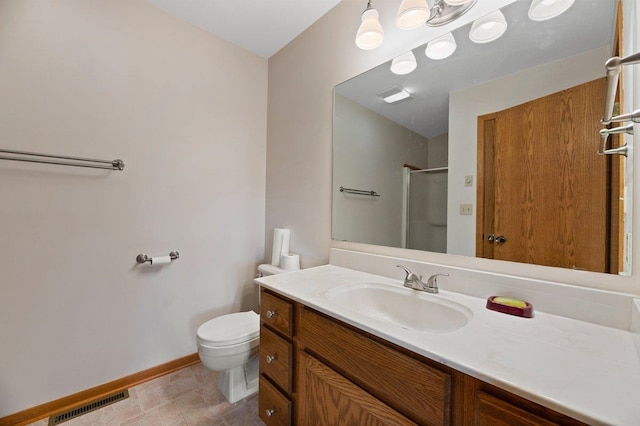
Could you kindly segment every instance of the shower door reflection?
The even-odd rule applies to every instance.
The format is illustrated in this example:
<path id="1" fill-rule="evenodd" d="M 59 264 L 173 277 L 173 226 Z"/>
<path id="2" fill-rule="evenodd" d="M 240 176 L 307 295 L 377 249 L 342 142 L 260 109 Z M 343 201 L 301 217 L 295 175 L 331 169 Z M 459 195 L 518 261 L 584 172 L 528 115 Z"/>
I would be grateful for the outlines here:
<path id="1" fill-rule="evenodd" d="M 446 253 L 447 249 L 447 178 L 448 172 L 447 168 L 441 168 L 417 170 L 411 170 L 405 167 L 406 179 L 406 211 L 407 215 L 406 226 L 406 248 Z"/>

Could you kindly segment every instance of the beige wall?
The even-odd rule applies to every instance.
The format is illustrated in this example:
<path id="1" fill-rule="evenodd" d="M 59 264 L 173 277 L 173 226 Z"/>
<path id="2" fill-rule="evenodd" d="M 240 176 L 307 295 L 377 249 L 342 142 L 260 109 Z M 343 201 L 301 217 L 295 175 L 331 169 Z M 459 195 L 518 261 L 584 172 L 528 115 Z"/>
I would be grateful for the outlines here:
<path id="1" fill-rule="evenodd" d="M 381 47 L 372 51 L 361 51 L 353 44 L 364 2 L 345 0 L 269 60 L 268 142 L 267 157 L 266 242 L 270 248 L 272 228 L 282 226 L 292 228 L 292 250 L 300 254 L 303 268 L 328 263 L 329 247 L 345 248 L 458 266 L 465 266 L 481 270 L 616 290 L 639 294 L 638 275 L 640 256 L 640 237 L 634 240 L 634 260 L 636 272 L 630 277 L 625 277 L 457 256 L 381 247 L 377 246 L 331 241 L 331 166 L 332 90 L 334 86 L 391 58 L 451 30 L 451 27 L 425 28 L 403 32 L 394 28 L 393 21 L 397 4 L 393 2 L 380 2 L 376 4 L 385 33 L 385 41 Z M 462 26 L 487 12 L 484 7 L 497 8 L 514 0 L 481 2 L 456 22 Z M 636 213 L 634 218 L 635 228 L 639 229 L 640 207 L 637 184 L 634 199 Z M 640 156 L 636 156 L 635 162 L 637 171 Z"/>
<path id="2" fill-rule="evenodd" d="M 266 61 L 182 21 L 141 0 L 0 0 L 0 148 L 110 159 L 121 158 L 127 163 L 124 172 L 115 172 L 0 161 L 0 417 L 196 352 L 195 331 L 201 323 L 214 316 L 255 306 L 254 273 L 264 254 L 267 65 Z M 180 250 L 180 259 L 164 267 L 137 266 L 136 254 L 166 255 L 172 250 Z"/>
<path id="3" fill-rule="evenodd" d="M 332 222 L 332 237 L 340 241 L 356 241 L 389 246 L 401 247 L 404 235 L 403 229 L 405 205 L 404 192 L 404 163 L 420 168 L 427 168 L 428 139 L 336 93 L 335 98 L 333 165 L 334 171 Z M 340 186 L 365 190 L 374 190 L 381 196 L 377 197 L 347 194 L 339 190 Z M 361 129 L 369 129 L 365 133 Z"/>
<path id="4" fill-rule="evenodd" d="M 354 39 L 366 1 L 343 0 L 313 25 L 269 59 L 268 134 L 267 158 L 266 245 L 269 255 L 271 247 L 273 227 L 286 227 L 292 229 L 291 250 L 300 254 L 303 268 L 328 263 L 331 240 L 331 210 L 332 92 L 334 86 L 425 42 L 451 31 L 448 25 L 435 28 L 425 27 L 410 31 L 399 30 L 393 22 L 397 11 L 397 2 L 379 2 L 375 5 L 385 32 L 385 40 L 382 46 L 372 51 L 362 51 L 355 46 Z M 479 4 L 455 22 L 462 25 L 516 0 L 494 0 L 489 4 Z"/>

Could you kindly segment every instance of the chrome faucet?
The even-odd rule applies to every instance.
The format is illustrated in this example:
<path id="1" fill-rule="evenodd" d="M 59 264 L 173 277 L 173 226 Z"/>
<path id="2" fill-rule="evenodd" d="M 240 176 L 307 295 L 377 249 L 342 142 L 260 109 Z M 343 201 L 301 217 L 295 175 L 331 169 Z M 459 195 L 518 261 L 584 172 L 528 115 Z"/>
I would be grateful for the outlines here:
<path id="1" fill-rule="evenodd" d="M 422 281 L 422 276 L 417 275 L 411 271 L 406 267 L 402 265 L 395 265 L 404 270 L 406 274 L 404 281 L 404 286 L 415 290 L 428 292 L 429 293 L 438 293 L 439 289 L 437 283 L 437 277 L 442 276 L 449 276 L 449 274 L 440 274 L 440 273 L 432 275 L 429 277 L 426 283 Z"/>

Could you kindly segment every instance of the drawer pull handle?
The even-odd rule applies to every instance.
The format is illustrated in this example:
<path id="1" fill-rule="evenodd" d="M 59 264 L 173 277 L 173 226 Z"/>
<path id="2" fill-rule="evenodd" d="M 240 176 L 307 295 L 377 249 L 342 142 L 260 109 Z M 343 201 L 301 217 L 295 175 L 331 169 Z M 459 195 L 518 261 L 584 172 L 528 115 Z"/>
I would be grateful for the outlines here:
<path id="1" fill-rule="evenodd" d="M 267 364 L 271 364 L 276 358 L 276 356 L 274 355 L 268 355 L 267 354 L 266 359 Z"/>
<path id="2" fill-rule="evenodd" d="M 266 313 L 266 317 L 270 319 L 274 317 L 276 314 L 276 312 L 274 311 L 268 310 Z"/>
<path id="3" fill-rule="evenodd" d="M 277 411 L 277 409 L 273 408 L 269 408 L 271 409 L 266 409 L 266 413 L 267 417 L 272 417 Z"/>

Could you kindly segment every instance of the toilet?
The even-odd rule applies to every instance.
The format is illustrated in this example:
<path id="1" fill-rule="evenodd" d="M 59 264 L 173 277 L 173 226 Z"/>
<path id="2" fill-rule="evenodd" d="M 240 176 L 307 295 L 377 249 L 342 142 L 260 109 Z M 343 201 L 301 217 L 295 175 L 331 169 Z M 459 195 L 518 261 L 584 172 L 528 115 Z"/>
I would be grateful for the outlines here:
<path id="1" fill-rule="evenodd" d="M 220 372 L 218 383 L 219 390 L 230 403 L 234 403 L 255 393 L 258 389 L 259 340 L 260 318 L 258 314 L 251 311 L 223 315 L 207 321 L 198 328 L 197 335 L 198 354 L 203 365 L 212 370 Z M 281 273 L 286 271 L 272 265 L 259 265 L 258 270 L 258 276 L 267 276 Z"/>

